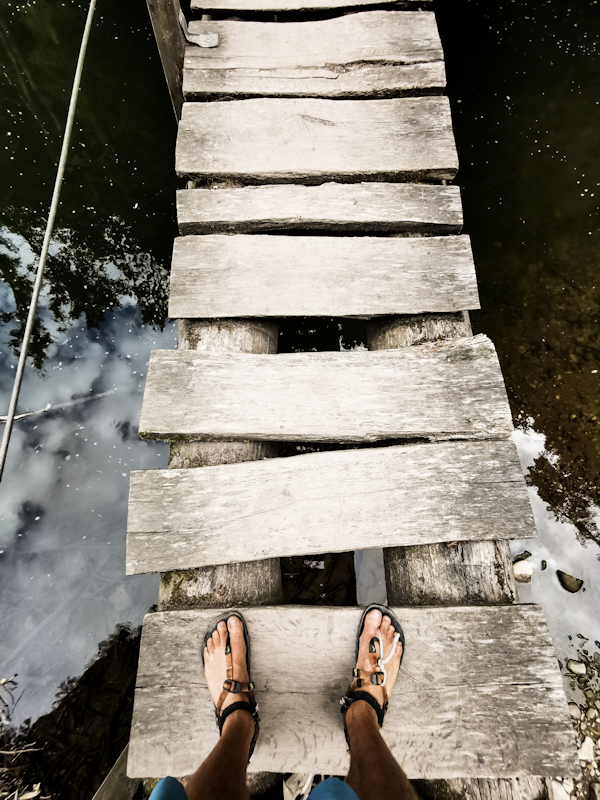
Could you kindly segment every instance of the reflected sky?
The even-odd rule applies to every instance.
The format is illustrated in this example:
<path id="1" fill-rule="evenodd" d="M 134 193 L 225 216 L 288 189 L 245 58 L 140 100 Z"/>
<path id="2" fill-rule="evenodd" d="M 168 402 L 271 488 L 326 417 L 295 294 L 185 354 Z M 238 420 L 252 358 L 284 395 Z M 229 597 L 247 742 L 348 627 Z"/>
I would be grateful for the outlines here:
<path id="1" fill-rule="evenodd" d="M 174 323 L 160 332 L 142 324 L 139 309 L 129 298 L 121 298 L 121 307 L 110 314 L 98 329 L 89 329 L 83 319 L 74 322 L 60 335 L 46 306 L 41 314 L 54 337 L 42 372 L 26 370 L 19 408 L 21 412 L 113 390 L 113 395 L 16 421 L 0 495 L 0 675 L 10 677 L 17 672 L 22 695 L 12 719 L 15 724 L 49 710 L 60 682 L 80 673 L 119 621 L 138 625 L 146 611 L 157 600 L 158 576 L 124 576 L 126 516 L 130 469 L 167 466 L 167 444 L 141 441 L 136 431 L 150 349 L 171 348 L 177 343 Z M 7 356 L 0 365 L 0 404 L 6 407 L 16 366 L 15 356 Z M 14 302 L 5 287 L 1 297 L 2 311 Z M 6 355 L 6 326 L 0 332 L 2 350 Z"/>
<path id="2" fill-rule="evenodd" d="M 49 711 L 60 682 L 79 675 L 118 622 L 137 625 L 157 598 L 158 576 L 125 577 L 124 566 L 127 501 L 130 469 L 167 466 L 167 445 L 138 439 L 137 424 L 150 349 L 175 347 L 174 325 L 165 322 L 168 267 L 175 229 L 173 156 L 176 127 L 144 0 L 103 0 L 96 10 L 83 75 L 70 151 L 35 333 L 18 408 L 19 413 L 113 390 L 109 396 L 16 421 L 0 493 L 0 679 L 18 673 L 20 699 L 13 715 L 13 724 Z M 0 109 L 2 144 L 0 151 L 0 413 L 6 413 L 24 324 L 53 185 L 76 60 L 88 6 L 87 0 L 8 0 L 0 5 Z"/>

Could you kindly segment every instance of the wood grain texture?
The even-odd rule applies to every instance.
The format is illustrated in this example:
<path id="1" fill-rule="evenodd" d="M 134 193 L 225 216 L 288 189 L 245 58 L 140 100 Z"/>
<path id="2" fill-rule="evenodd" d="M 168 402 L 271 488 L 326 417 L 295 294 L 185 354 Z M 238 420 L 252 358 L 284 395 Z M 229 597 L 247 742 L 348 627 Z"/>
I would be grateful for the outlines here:
<path id="1" fill-rule="evenodd" d="M 275 96 L 358 97 L 395 96 L 418 91 L 440 94 L 446 85 L 442 49 L 433 12 L 371 11 L 321 21 L 280 23 L 250 22 L 236 20 L 191 22 L 189 30 L 195 34 L 218 34 L 220 44 L 215 48 L 187 47 L 185 57 L 182 89 L 186 100 L 209 99 L 225 95 L 230 97 Z"/>
<path id="2" fill-rule="evenodd" d="M 191 0 L 191 11 L 231 10 L 246 11 L 306 11 L 324 9 L 347 8 L 358 7 L 372 4 L 372 0 Z M 432 7 L 434 0 L 381 0 L 382 5 L 393 5 L 404 10 L 419 9 L 425 7 Z"/>
<path id="3" fill-rule="evenodd" d="M 182 72 L 184 59 L 185 43 L 178 19 L 180 8 L 179 0 L 147 0 L 147 5 L 168 88 L 176 119 L 180 119 L 184 99 L 182 89 Z"/>
<path id="4" fill-rule="evenodd" d="M 494 347 L 485 335 L 375 353 L 297 353 L 272 356 L 202 353 L 179 351 L 152 351 L 138 431 L 143 438 L 193 438 L 245 440 L 364 442 L 406 437 L 487 439 L 509 437 L 513 427 L 504 384 Z"/>
<path id="5" fill-rule="evenodd" d="M 318 186 L 286 185 L 251 186 L 233 189 L 210 189 L 178 190 L 177 195 L 177 211 L 180 234 L 241 233 L 316 230 L 339 232 L 415 232 L 433 234 L 459 234 L 463 224 L 462 207 L 459 187 L 452 186 L 382 183 L 370 183 L 348 184 L 327 183 Z"/>
<path id="6" fill-rule="evenodd" d="M 161 572 L 158 605 L 160 611 L 189 608 L 210 608 L 222 605 L 265 605 L 279 603 L 283 599 L 280 564 L 278 557 L 257 561 L 206 567 Z M 207 352 L 277 353 L 278 326 L 275 322 L 265 321 L 224 319 L 219 321 L 203 320 L 178 320 L 178 349 Z M 176 441 L 169 444 L 169 466 L 171 470 L 197 468 L 211 465 L 239 463 L 256 459 L 272 458 L 277 455 L 278 445 L 273 442 L 221 442 Z"/>
<path id="7" fill-rule="evenodd" d="M 333 180 L 360 182 L 365 180 L 436 179 L 453 179 L 458 167 L 448 100 L 444 97 L 422 97 L 363 101 L 349 100 L 270 98 L 204 103 L 184 103 L 176 149 L 176 169 L 179 176 L 201 180 L 243 180 L 248 183 L 280 183 L 292 182 L 321 183 Z"/>
<path id="8" fill-rule="evenodd" d="M 416 238 L 238 235 L 209 234 L 175 238 L 169 296 L 169 317 L 174 318 L 324 316 L 371 316 L 479 308 L 477 284 L 469 236 Z"/>
<path id="9" fill-rule="evenodd" d="M 510 606 L 489 608 L 395 608 L 404 630 L 408 647 L 382 732 L 391 750 L 410 778 L 489 776 L 566 775 L 579 773 L 574 737 L 554 651 L 541 610 L 535 606 Z M 285 606 L 244 610 L 251 642 L 251 671 L 261 715 L 261 734 L 249 767 L 251 771 L 308 772 L 343 775 L 349 765 L 338 702 L 349 682 L 355 656 L 355 636 L 362 609 Z M 191 774 L 219 739 L 201 663 L 201 640 L 215 613 L 200 611 L 149 614 L 145 620 L 138 673 L 128 767 L 130 777 Z"/>
<path id="10" fill-rule="evenodd" d="M 260 559 L 445 541 L 535 537 L 535 527 L 516 449 L 510 441 L 423 444 L 329 452 L 197 470 L 145 470 L 131 473 L 127 545 L 127 574 Z"/>
<path id="11" fill-rule="evenodd" d="M 512 559 L 507 541 L 464 541 L 450 547 L 440 544 L 387 548 L 383 551 L 388 599 L 390 603 L 402 605 L 472 605 L 513 603 L 517 601 L 516 587 L 512 570 Z M 401 348 L 426 341 L 450 340 L 472 334 L 468 311 L 461 314 L 446 314 L 390 317 L 371 320 L 366 326 L 369 350 Z M 448 792 L 443 784 L 436 789 L 435 797 L 446 800 Z M 498 787 L 492 784 L 489 788 L 493 798 Z"/>

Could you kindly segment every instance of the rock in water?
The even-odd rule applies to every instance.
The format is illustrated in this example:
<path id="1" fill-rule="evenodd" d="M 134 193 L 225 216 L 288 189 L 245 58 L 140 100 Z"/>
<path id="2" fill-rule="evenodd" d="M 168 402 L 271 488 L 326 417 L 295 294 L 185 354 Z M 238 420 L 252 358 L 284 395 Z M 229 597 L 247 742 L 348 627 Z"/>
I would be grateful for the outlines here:
<path id="1" fill-rule="evenodd" d="M 575 593 L 579 591 L 583 585 L 584 581 L 559 570 L 557 570 L 557 575 L 560 583 L 563 588 L 571 593 Z"/>
<path id="2" fill-rule="evenodd" d="M 516 581 L 522 583 L 526 583 L 530 582 L 533 574 L 533 568 L 531 564 L 528 560 L 520 560 L 513 564 L 513 573 Z"/>
<path id="3" fill-rule="evenodd" d="M 574 674 L 584 676 L 582 675 L 586 675 L 586 666 L 583 662 L 576 660 L 570 659 L 567 663 L 567 669 Z"/>
<path id="4" fill-rule="evenodd" d="M 578 757 L 580 761 L 593 761 L 594 757 L 594 750 L 593 741 L 590 737 L 586 737 L 578 752 Z"/>

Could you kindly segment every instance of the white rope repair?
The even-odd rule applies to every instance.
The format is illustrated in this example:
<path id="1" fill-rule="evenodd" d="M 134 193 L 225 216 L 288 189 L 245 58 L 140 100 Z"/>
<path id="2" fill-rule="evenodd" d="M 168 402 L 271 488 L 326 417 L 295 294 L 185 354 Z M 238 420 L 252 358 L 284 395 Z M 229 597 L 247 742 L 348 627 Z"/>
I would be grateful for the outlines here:
<path id="1" fill-rule="evenodd" d="M 3 474 L 7 452 L 10 440 L 31 336 L 37 312 L 37 308 L 44 270 L 59 202 L 60 193 L 63 181 L 81 78 L 87 45 L 89 39 L 96 0 L 90 0 L 88 12 L 80 49 L 71 95 L 63 141 L 45 233 L 24 335 L 19 358 L 0 451 L 0 481 Z"/>
<path id="2" fill-rule="evenodd" d="M 394 641 L 390 652 L 387 657 L 383 658 L 384 651 L 381 631 L 378 632 L 380 655 L 377 664 L 384 676 L 383 681 L 380 685 L 385 687 L 387 680 L 387 674 L 385 666 L 392 658 L 396 652 L 396 648 L 400 638 L 400 633 L 395 633 Z"/>

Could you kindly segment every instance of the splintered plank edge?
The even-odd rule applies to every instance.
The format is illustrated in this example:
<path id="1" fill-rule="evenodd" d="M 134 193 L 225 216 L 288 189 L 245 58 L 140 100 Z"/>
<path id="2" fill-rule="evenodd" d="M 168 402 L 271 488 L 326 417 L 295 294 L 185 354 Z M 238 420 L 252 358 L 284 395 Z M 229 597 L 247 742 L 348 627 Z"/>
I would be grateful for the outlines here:
<path id="1" fill-rule="evenodd" d="M 339 353 L 301 353 L 274 355 L 224 354 L 189 351 L 152 351 L 139 424 L 139 434 L 145 438 L 181 438 L 284 441 L 365 442 L 397 438 L 470 439 L 507 438 L 512 431 L 512 420 L 499 363 L 492 343 L 485 335 L 481 335 L 386 351 Z"/>
<path id="2" fill-rule="evenodd" d="M 305 11 L 326 9 L 360 7 L 373 4 L 373 0 L 191 0 L 191 11 L 231 10 L 246 11 Z M 427 6 L 432 6 L 434 0 L 383 0 L 379 0 L 381 5 L 394 5 L 403 9 L 409 10 L 416 7 Z"/>
<path id="3" fill-rule="evenodd" d="M 132 471 L 127 528 L 127 573 L 156 572 L 267 558 L 452 541 L 533 537 L 536 533 L 527 492 L 514 443 L 505 441 L 422 444 L 318 453 L 198 469 Z"/>
<path id="4" fill-rule="evenodd" d="M 248 183 L 272 183 L 291 182 L 322 183 L 330 181 L 361 182 L 365 180 L 453 179 L 458 167 L 448 100 L 445 96 L 362 101 L 303 98 L 266 98 L 224 102 L 184 103 L 178 134 L 176 150 L 176 170 L 180 176 L 195 179 L 241 179 Z"/>
<path id="5" fill-rule="evenodd" d="M 372 183 L 351 184 L 326 183 L 318 186 L 286 185 L 251 186 L 231 189 L 211 189 L 177 190 L 177 211 L 180 234 L 189 234 L 230 232 L 243 233 L 285 230 L 308 230 L 370 232 L 374 231 L 437 233 L 458 234 L 462 228 L 463 220 L 460 190 L 455 186 L 436 186 L 420 184 Z"/>
<path id="6" fill-rule="evenodd" d="M 274 96 L 372 97 L 416 92 L 441 93 L 445 85 L 443 54 L 434 14 L 430 12 L 369 11 L 322 21 L 287 23 L 259 23 L 233 20 L 192 22 L 189 30 L 195 34 L 217 34 L 220 43 L 214 48 L 188 47 L 184 56 L 183 90 L 186 100 L 208 99 L 223 95 L 229 97 Z"/>
<path id="7" fill-rule="evenodd" d="M 447 312 L 479 308 L 477 284 L 469 237 L 463 235 L 425 238 L 238 235 L 208 234 L 175 238 L 169 296 L 169 317 L 176 318 L 321 316 L 375 316 L 429 312 Z"/>
<path id="8" fill-rule="evenodd" d="M 410 778 L 564 776 L 579 774 L 575 742 L 556 658 L 541 609 L 536 606 L 519 605 L 502 607 L 424 608 L 395 608 L 406 637 L 406 652 L 382 732 L 390 748 Z M 362 609 L 288 606 L 244 609 L 251 642 L 251 674 L 261 715 L 261 733 L 249 769 L 255 771 L 345 774 L 349 763 L 338 701 L 350 682 L 355 655 L 355 636 Z M 146 617 L 142 638 L 127 773 L 134 778 L 192 774 L 219 739 L 201 662 L 202 636 L 218 613 L 215 609 L 151 614 Z"/>

